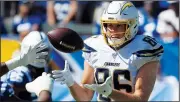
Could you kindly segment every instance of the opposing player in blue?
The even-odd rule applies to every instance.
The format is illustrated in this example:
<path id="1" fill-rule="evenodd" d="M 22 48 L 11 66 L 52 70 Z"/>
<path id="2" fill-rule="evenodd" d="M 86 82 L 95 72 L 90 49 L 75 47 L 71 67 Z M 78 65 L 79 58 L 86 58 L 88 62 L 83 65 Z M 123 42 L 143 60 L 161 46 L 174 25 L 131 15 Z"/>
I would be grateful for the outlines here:
<path id="1" fill-rule="evenodd" d="M 1 74 L 6 73 L 0 78 L 1 84 L 0 83 L 1 93 L 1 97 L 3 101 L 12 101 L 9 99 L 16 100 L 32 100 L 31 98 L 31 94 L 26 91 L 25 87 L 26 83 L 30 82 L 34 79 L 41 75 L 45 70 L 46 66 L 47 68 L 50 61 L 50 50 L 51 52 L 50 46 L 48 43 L 48 39 L 45 34 L 46 33 L 36 31 L 32 31 L 25 37 L 21 43 L 21 48 L 18 54 L 18 51 L 15 56 L 15 53 L 14 55 L 15 57 L 10 60 L 5 62 L 3 66 L 2 64 L 0 68 L 9 69 L 9 71 L 7 70 L 1 73 Z"/>
<path id="2" fill-rule="evenodd" d="M 43 50 L 47 48 L 46 44 L 43 44 L 43 42 L 38 42 L 40 43 L 36 44 L 37 45 L 33 47 L 29 47 L 27 51 L 23 52 L 20 52 L 20 55 L 5 62 L 1 62 L 0 72 L 0 76 L 4 75 L 6 73 L 11 70 L 12 70 L 17 67 L 21 66 L 25 66 L 31 63 L 36 62 L 43 62 L 45 61 L 44 58 L 40 57 L 43 56 L 49 55 L 47 54 L 49 53 L 44 53 Z"/>
<path id="3" fill-rule="evenodd" d="M 61 83 L 65 83 L 69 88 L 72 95 L 76 100 L 81 101 L 91 101 L 95 91 L 98 95 L 96 100 L 101 101 L 147 101 L 153 89 L 159 67 L 159 61 L 163 53 L 163 48 L 155 39 L 148 36 L 140 35 L 137 34 L 139 23 L 139 17 L 138 12 L 135 6 L 131 2 L 127 1 L 112 1 L 103 13 L 101 19 L 101 23 L 102 35 L 94 36 L 89 38 L 84 41 L 85 45 L 83 50 L 84 64 L 84 71 L 82 79 L 82 84 L 80 85 L 75 82 L 69 70 L 67 61 L 64 71 L 57 70 L 52 72 L 55 79 Z"/>

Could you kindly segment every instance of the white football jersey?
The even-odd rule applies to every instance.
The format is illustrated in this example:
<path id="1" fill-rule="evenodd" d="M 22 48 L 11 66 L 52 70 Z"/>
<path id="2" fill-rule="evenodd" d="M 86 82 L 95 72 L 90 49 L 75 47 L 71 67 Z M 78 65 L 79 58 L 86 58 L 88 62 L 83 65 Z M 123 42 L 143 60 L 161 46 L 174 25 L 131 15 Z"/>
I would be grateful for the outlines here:
<path id="1" fill-rule="evenodd" d="M 103 36 L 101 35 L 97 35 L 99 36 L 93 36 L 89 38 L 84 41 L 85 44 L 83 50 L 83 56 L 84 58 L 95 71 L 94 72 L 95 82 L 99 84 L 103 83 L 106 79 L 107 77 L 111 75 L 112 77 L 112 87 L 115 89 L 128 92 L 133 92 L 134 90 L 135 79 L 138 71 L 145 63 L 152 61 L 160 60 L 160 58 L 163 52 L 163 48 L 160 44 L 155 41 L 155 39 L 149 36 L 140 35 L 136 35 L 132 40 L 124 44 L 119 50 L 115 50 L 108 46 L 105 41 Z M 104 97 L 106 96 L 99 95 L 98 96 L 97 100 L 109 100 L 111 99 Z"/>

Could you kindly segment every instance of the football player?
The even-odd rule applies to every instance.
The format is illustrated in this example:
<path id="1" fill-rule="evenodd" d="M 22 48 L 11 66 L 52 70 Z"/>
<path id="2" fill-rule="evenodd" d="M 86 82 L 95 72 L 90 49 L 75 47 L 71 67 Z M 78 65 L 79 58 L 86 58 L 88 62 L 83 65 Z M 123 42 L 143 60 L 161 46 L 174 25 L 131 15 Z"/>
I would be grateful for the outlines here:
<path id="1" fill-rule="evenodd" d="M 48 75 L 46 72 L 43 72 L 41 76 L 37 77 L 34 81 L 27 83 L 26 86 L 25 85 L 27 91 L 31 93 L 35 93 L 38 97 L 38 101 L 52 101 L 51 94 L 51 93 L 53 89 L 53 83 L 54 81 L 52 77 L 51 78 L 49 73 Z M 12 99 L 13 94 L 15 93 L 14 90 L 10 84 L 5 82 L 0 81 L 0 93 L 1 91 L 0 96 L 1 96 L 0 101 L 2 101 L 6 100 L 10 97 L 11 97 L 9 101 L 11 100 L 12 101 L 16 101 L 14 100 L 18 101 L 16 97 L 13 97 Z M 20 101 L 24 101 L 26 100 L 22 100 Z"/>
<path id="2" fill-rule="evenodd" d="M 46 69 L 50 69 L 45 67 L 49 67 L 48 65 L 50 61 L 50 51 L 51 51 L 48 40 L 46 36 L 43 32 L 34 31 L 32 32 L 31 32 L 25 37 L 21 43 L 21 50 L 19 54 L 21 57 L 17 60 L 13 61 L 8 61 L 7 60 L 6 65 L 8 65 L 8 68 L 15 68 L 6 74 L 1 77 L 1 81 L 9 84 L 15 93 L 14 94 L 13 92 L 11 97 L 5 99 L 9 99 L 16 95 L 19 98 L 25 100 L 31 100 L 31 94 L 26 91 L 25 87 L 26 83 L 30 82 L 31 81 L 42 74 L 42 72 L 47 71 Z M 24 56 L 21 56 L 23 54 L 25 54 L 25 58 Z M 7 97 L 5 94 L 3 97 Z M 33 50 L 29 49 L 32 48 L 33 48 Z M 41 44 L 39 43 L 43 43 L 43 45 Z M 17 56 L 19 56 L 17 52 Z M 18 66 L 20 67 L 17 67 Z"/>
<path id="3" fill-rule="evenodd" d="M 41 53 L 43 49 L 47 48 L 46 44 L 42 44 L 42 42 L 39 42 L 36 46 L 32 47 L 29 47 L 27 51 L 25 52 L 20 52 L 22 53 L 18 56 L 5 62 L 1 62 L 0 75 L 1 76 L 8 72 L 9 71 L 19 66 L 28 65 L 29 63 L 36 62 L 44 62 L 44 58 L 40 56 L 45 56 L 49 53 Z"/>
<path id="4" fill-rule="evenodd" d="M 95 91 L 98 95 L 96 100 L 101 101 L 147 101 L 152 91 L 156 79 L 156 75 L 159 67 L 159 61 L 161 57 L 163 52 L 163 48 L 155 39 L 148 36 L 140 35 L 137 34 L 139 24 L 138 22 L 139 18 L 137 9 L 131 2 L 127 1 L 112 1 L 103 13 L 101 19 L 101 23 L 102 35 L 97 36 L 93 36 L 85 40 L 85 46 L 83 50 L 84 64 L 84 71 L 82 79 L 82 85 L 77 84 L 74 80 L 69 70 L 67 61 L 64 71 L 52 71 L 53 76 L 55 79 L 55 81 L 59 81 L 61 83 L 65 83 L 69 88 L 72 95 L 76 100 L 81 101 L 90 101 L 92 98 Z"/>
<path id="5" fill-rule="evenodd" d="M 35 93 L 38 97 L 38 101 L 47 101 L 45 102 L 49 101 L 52 101 L 51 94 L 51 93 L 53 89 L 53 83 L 54 81 L 50 74 L 48 74 L 45 72 L 43 72 L 41 76 L 37 77 L 34 81 L 27 83 L 26 86 L 25 85 L 27 91 L 31 93 Z"/>

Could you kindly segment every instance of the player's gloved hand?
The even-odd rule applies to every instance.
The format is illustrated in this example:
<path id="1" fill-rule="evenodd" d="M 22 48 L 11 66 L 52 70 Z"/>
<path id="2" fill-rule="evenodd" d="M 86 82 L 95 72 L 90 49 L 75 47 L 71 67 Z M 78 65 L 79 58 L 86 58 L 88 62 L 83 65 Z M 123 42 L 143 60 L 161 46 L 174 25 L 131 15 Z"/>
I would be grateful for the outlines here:
<path id="1" fill-rule="evenodd" d="M 40 92 L 44 90 L 51 92 L 52 92 L 53 88 L 53 80 L 54 82 L 53 78 L 49 77 L 52 75 L 45 73 L 47 72 L 43 72 L 42 75 L 42 76 L 37 77 L 34 81 L 27 83 L 26 86 L 25 85 L 27 91 L 31 93 L 35 93 L 38 97 L 40 93 Z"/>
<path id="2" fill-rule="evenodd" d="M 107 97 L 112 93 L 112 89 L 111 84 L 112 83 L 111 76 L 109 76 L 104 83 L 100 84 L 90 84 L 92 85 L 88 84 L 84 84 L 84 88 L 85 87 L 91 90 L 98 92 L 98 93 L 103 95 Z"/>
<path id="3" fill-rule="evenodd" d="M 55 80 L 55 81 L 59 81 L 61 84 L 65 84 L 63 83 L 67 84 L 68 87 L 72 86 L 74 83 L 74 82 L 73 78 L 69 69 L 69 65 L 66 59 L 65 61 L 65 67 L 63 71 L 57 70 L 52 71 L 53 77 Z"/>
<path id="4" fill-rule="evenodd" d="M 42 50 L 46 49 L 48 46 L 44 43 L 41 42 L 43 41 L 39 42 L 36 46 L 32 47 L 28 47 L 30 48 L 26 51 L 21 51 L 21 52 L 20 56 L 14 58 L 6 62 L 5 62 L 9 70 L 11 70 L 19 66 L 24 66 L 33 62 L 44 62 L 45 60 L 44 58 L 46 57 L 43 57 L 48 55 L 48 52 L 42 52 Z"/>

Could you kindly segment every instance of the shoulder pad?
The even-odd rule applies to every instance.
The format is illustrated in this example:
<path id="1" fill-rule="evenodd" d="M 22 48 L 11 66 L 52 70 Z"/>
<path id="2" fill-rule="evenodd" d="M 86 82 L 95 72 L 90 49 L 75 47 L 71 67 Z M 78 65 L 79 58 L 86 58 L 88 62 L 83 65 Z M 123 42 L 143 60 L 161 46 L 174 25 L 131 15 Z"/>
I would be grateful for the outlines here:
<path id="1" fill-rule="evenodd" d="M 153 38 L 149 36 L 144 36 L 142 39 L 143 42 L 144 40 L 145 44 L 142 50 L 139 50 L 133 53 L 134 54 L 135 54 L 139 57 L 149 57 L 158 56 L 163 53 L 163 46 L 156 41 L 155 38 Z"/>
<path id="2" fill-rule="evenodd" d="M 81 50 L 84 52 L 90 53 L 91 52 L 96 52 L 96 50 L 86 44 L 84 44 L 84 48 Z"/>

